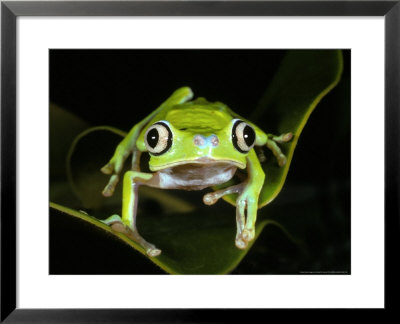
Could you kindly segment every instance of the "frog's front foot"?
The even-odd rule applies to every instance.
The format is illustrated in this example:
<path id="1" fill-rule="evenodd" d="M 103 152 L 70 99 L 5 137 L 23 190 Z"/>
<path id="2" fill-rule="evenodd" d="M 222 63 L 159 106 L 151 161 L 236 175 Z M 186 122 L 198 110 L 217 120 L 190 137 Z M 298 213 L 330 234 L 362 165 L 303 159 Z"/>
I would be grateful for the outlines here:
<path id="1" fill-rule="evenodd" d="M 121 233 L 125 235 L 135 242 L 141 245 L 141 246 L 146 252 L 147 256 L 154 257 L 160 255 L 162 251 L 152 244 L 143 239 L 136 229 L 131 229 L 129 226 L 124 224 L 120 216 L 115 214 L 106 219 L 101 222 L 108 225 L 116 232 Z"/>
<path id="2" fill-rule="evenodd" d="M 242 249 L 246 249 L 248 245 L 248 243 L 254 239 L 255 235 L 255 229 L 243 229 L 243 231 L 242 232 L 237 234 L 235 241 L 235 244 L 237 248 Z"/>
<path id="3" fill-rule="evenodd" d="M 245 191 L 240 194 L 236 202 L 237 209 L 236 210 L 236 215 L 237 231 L 235 240 L 235 244 L 237 248 L 242 249 L 246 249 L 249 242 L 255 238 L 255 224 L 257 207 L 257 201 L 256 196 L 249 191 Z"/>
<path id="4" fill-rule="evenodd" d="M 258 194 L 255 193 L 250 190 L 246 190 L 246 183 L 240 183 L 240 184 L 225 188 L 214 192 L 208 193 L 203 197 L 203 202 L 208 205 L 212 205 L 213 204 L 225 195 L 230 194 L 239 193 L 236 203 L 236 215 L 237 231 L 235 241 L 236 247 L 240 249 L 246 249 L 249 242 L 255 238 L 255 224 L 257 208 L 258 208 L 257 201 Z M 246 218 L 246 208 L 247 210 L 247 221 Z"/>
<path id="5" fill-rule="evenodd" d="M 243 240 L 243 239 L 240 235 L 236 237 L 235 242 L 235 246 L 240 249 L 246 249 L 248 244 L 247 242 Z"/>
<path id="6" fill-rule="evenodd" d="M 237 248 L 242 249 L 246 249 L 248 245 L 248 243 L 254 239 L 255 235 L 255 229 L 243 229 L 243 231 L 237 234 L 237 235 L 235 239 L 235 244 Z"/>
<path id="7" fill-rule="evenodd" d="M 242 232 L 241 236 L 242 238 L 245 242 L 249 242 L 254 239 L 255 235 L 255 230 L 254 228 L 250 229 L 245 228 Z"/>
<path id="8" fill-rule="evenodd" d="M 281 150 L 277 144 L 281 144 L 286 143 L 292 140 L 293 136 L 293 133 L 289 132 L 289 133 L 282 134 L 279 136 L 269 135 L 269 139 L 266 144 L 268 148 L 272 151 L 277 160 L 279 166 L 282 167 L 286 164 L 287 160 L 286 156 L 283 154 Z"/>

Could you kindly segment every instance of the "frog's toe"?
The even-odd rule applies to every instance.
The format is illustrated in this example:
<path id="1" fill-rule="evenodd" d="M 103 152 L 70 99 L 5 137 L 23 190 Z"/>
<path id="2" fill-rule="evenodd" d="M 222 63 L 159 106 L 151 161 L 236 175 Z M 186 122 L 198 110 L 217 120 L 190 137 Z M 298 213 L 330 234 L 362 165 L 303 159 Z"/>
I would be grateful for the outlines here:
<path id="1" fill-rule="evenodd" d="M 110 225 L 113 231 L 120 233 L 126 234 L 128 233 L 128 229 L 127 228 L 124 224 L 119 222 L 115 222 Z"/>
<path id="2" fill-rule="evenodd" d="M 286 133 L 279 135 L 281 136 L 274 136 L 272 139 L 276 142 L 280 144 L 281 144 L 291 141 L 293 137 L 293 133 L 291 132 L 287 133 Z"/>
<path id="3" fill-rule="evenodd" d="M 235 243 L 235 244 L 237 248 L 242 249 L 242 250 L 247 248 L 247 242 L 243 240 L 241 236 L 240 236 L 236 238 Z"/>
<path id="4" fill-rule="evenodd" d="M 218 199 L 219 198 L 215 197 L 215 194 L 213 193 L 208 193 L 203 196 L 203 200 L 204 204 L 208 205 L 212 205 L 216 203 Z"/>
<path id="5" fill-rule="evenodd" d="M 127 233 L 127 229 L 125 225 L 125 223 L 124 225 L 120 216 L 116 214 L 113 215 L 104 220 L 101 220 L 101 222 L 109 226 L 115 231 L 121 233 Z"/>
<path id="6" fill-rule="evenodd" d="M 114 165 L 111 163 L 109 163 L 107 164 L 101 168 L 101 172 L 107 175 L 111 175 L 113 173 L 114 169 Z"/>
<path id="7" fill-rule="evenodd" d="M 283 142 L 289 142 L 293 137 L 293 133 L 291 132 L 284 134 L 282 140 L 283 138 Z"/>
<path id="8" fill-rule="evenodd" d="M 103 196 L 108 197 L 112 196 L 115 190 L 115 188 L 119 180 L 119 176 L 115 174 L 111 176 L 109 181 L 105 188 L 104 187 L 103 193 L 102 191 Z"/>
<path id="9" fill-rule="evenodd" d="M 287 160 L 287 159 L 285 155 L 281 153 L 277 158 L 278 164 L 281 168 L 282 167 L 286 164 Z"/>
<path id="10" fill-rule="evenodd" d="M 113 215 L 104 220 L 101 220 L 101 222 L 107 225 L 112 225 L 114 223 L 122 223 L 122 220 L 120 216 L 116 214 Z"/>
<path id="11" fill-rule="evenodd" d="M 147 252 L 147 255 L 151 257 L 155 257 L 161 254 L 162 251 L 161 250 L 156 248 L 157 247 L 154 247 L 147 249 L 146 254 Z"/>
<path id="12" fill-rule="evenodd" d="M 253 229 L 248 229 L 246 227 L 243 231 L 241 236 L 244 241 L 247 242 L 248 242 L 254 239 L 255 235 L 255 230 Z"/>

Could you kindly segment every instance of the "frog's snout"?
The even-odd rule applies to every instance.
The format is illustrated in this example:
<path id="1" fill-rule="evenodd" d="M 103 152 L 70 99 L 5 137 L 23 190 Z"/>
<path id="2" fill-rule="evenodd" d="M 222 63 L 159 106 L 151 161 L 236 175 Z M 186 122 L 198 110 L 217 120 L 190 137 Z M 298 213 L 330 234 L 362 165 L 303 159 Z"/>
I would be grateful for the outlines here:
<path id="1" fill-rule="evenodd" d="M 194 145 L 198 146 L 200 148 L 204 148 L 209 146 L 214 147 L 218 146 L 219 142 L 219 140 L 217 136 L 213 134 L 207 137 L 206 137 L 202 135 L 195 135 L 193 141 Z"/>

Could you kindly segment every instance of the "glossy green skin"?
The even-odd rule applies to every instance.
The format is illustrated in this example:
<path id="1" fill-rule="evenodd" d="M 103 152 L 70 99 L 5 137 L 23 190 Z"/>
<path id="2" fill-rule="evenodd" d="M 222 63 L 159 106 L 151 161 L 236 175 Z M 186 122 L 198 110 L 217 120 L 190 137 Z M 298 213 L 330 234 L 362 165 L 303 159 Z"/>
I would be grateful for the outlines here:
<path id="1" fill-rule="evenodd" d="M 151 156 L 149 164 L 150 170 L 155 171 L 179 163 L 184 162 L 193 161 L 202 157 L 207 157 L 222 161 L 229 161 L 236 164 L 239 168 L 244 169 L 246 166 L 246 160 L 247 154 L 240 153 L 232 146 L 231 136 L 233 121 L 236 117 L 227 106 L 219 102 L 211 103 L 202 98 L 196 100 L 172 106 L 167 107 L 157 114 L 147 125 L 152 125 L 158 121 L 167 121 L 172 131 L 174 138 L 173 146 L 164 154 L 157 156 Z M 198 133 L 206 138 L 212 135 L 216 135 L 219 140 L 218 146 L 214 147 L 211 146 L 199 147 L 193 145 L 193 139 Z M 136 143 L 137 148 L 141 151 L 147 151 L 144 141 L 144 137 L 148 127 L 145 127 L 141 133 Z M 252 123 L 247 122 L 254 128 L 258 142 L 265 142 L 267 135 Z"/>
<path id="2" fill-rule="evenodd" d="M 238 194 L 236 202 L 236 215 L 237 231 L 235 241 L 236 246 L 241 249 L 245 249 L 250 241 L 254 239 L 259 195 L 264 182 L 265 175 L 253 147 L 246 153 L 241 153 L 234 146 L 232 142 L 232 127 L 236 119 L 244 121 L 254 128 L 256 136 L 255 145 L 261 146 L 265 145 L 272 150 L 281 166 L 287 161 L 276 144 L 288 141 L 291 137 L 291 133 L 277 137 L 268 135 L 255 125 L 234 113 L 225 104 L 218 102 L 212 103 L 201 97 L 191 101 L 193 94 L 190 88 L 184 87 L 177 90 L 158 108 L 143 120 L 134 126 L 129 133 L 118 146 L 113 156 L 107 165 L 102 168 L 103 173 L 112 175 L 110 180 L 103 192 L 103 196 L 111 196 L 119 179 L 123 164 L 127 157 L 132 153 L 132 170 L 125 173 L 123 184 L 122 218 L 117 215 L 110 216 L 105 222 L 115 229 L 128 235 L 142 246 L 148 255 L 153 257 L 158 255 L 162 252 L 152 244 L 144 240 L 139 234 L 136 227 L 136 214 L 138 198 L 138 185 L 144 185 L 166 189 L 198 190 L 228 181 L 233 175 L 237 168 L 247 169 L 248 178 L 240 184 L 206 194 L 203 199 L 206 204 L 211 205 L 225 195 L 234 193 Z M 148 151 L 145 140 L 146 131 L 155 123 L 161 121 L 168 125 L 173 135 L 172 146 L 164 153 L 160 155 L 150 155 L 149 169 L 155 173 L 139 172 L 140 153 Z M 201 145 L 195 140 L 198 136 L 208 140 Z M 218 141 L 212 145 L 208 139 L 216 137 Z"/>

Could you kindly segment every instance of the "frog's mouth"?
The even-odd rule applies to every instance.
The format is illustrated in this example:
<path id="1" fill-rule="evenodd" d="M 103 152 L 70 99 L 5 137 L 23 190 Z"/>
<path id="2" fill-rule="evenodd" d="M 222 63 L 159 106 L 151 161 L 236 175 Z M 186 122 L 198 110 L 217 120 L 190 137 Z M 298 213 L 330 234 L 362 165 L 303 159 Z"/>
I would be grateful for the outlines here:
<path id="1" fill-rule="evenodd" d="M 169 168 L 174 168 L 180 166 L 184 166 L 190 165 L 201 167 L 206 167 L 208 166 L 213 167 L 218 165 L 227 167 L 230 166 L 235 167 L 240 169 L 244 169 L 246 166 L 245 164 L 238 161 L 225 159 L 214 159 L 206 157 L 203 157 L 189 161 L 185 160 L 186 161 L 178 161 L 166 164 L 154 166 L 151 165 L 149 166 L 151 171 L 157 171 Z"/>

